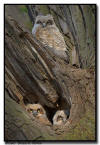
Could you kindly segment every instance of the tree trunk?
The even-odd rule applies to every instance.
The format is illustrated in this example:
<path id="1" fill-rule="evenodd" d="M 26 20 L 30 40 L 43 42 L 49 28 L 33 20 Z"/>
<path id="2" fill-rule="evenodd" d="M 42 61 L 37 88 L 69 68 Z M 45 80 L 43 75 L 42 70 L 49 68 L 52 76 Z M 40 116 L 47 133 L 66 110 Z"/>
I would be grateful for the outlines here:
<path id="1" fill-rule="evenodd" d="M 75 64 L 83 68 L 91 68 L 95 67 L 95 40 L 96 30 L 96 26 L 95 22 L 96 22 L 95 18 L 96 14 L 96 5 L 34 5 L 34 9 L 36 9 L 36 13 L 38 10 L 38 14 L 45 14 L 43 15 L 50 14 L 50 12 L 53 16 L 56 23 L 56 24 L 63 35 L 65 39 L 66 43 L 67 46 L 69 50 L 70 62 L 70 63 L 74 65 Z M 73 53 L 75 55 L 75 59 L 73 55 Z M 35 18 L 36 15 L 33 14 Z"/>
<path id="2" fill-rule="evenodd" d="M 13 18 L 7 16 L 5 19 L 5 141 L 13 140 L 75 140 L 95 140 L 95 92 L 94 69 L 84 69 L 76 68 L 67 63 L 60 58 L 54 55 L 53 49 L 45 47 L 27 32 L 25 32 Z M 28 114 L 25 109 L 26 104 L 31 103 L 39 103 L 43 105 L 46 111 L 49 120 L 51 121 L 52 117 L 57 110 L 61 109 L 65 109 L 70 110 L 70 115 L 65 125 L 58 127 L 51 125 L 50 126 L 41 124 L 38 120 L 33 120 Z"/>
<path id="3" fill-rule="evenodd" d="M 5 141 L 16 141 L 16 140 L 20 141 L 21 140 L 23 141 L 27 140 L 25 141 L 32 140 L 30 141 L 35 140 L 49 140 L 49 139 L 53 140 L 55 137 L 54 131 L 48 126 L 46 127 L 40 124 L 38 124 L 40 123 L 36 121 L 32 119 L 31 119 L 27 112 L 17 103 L 11 99 L 8 92 L 6 90 L 5 92 Z"/>

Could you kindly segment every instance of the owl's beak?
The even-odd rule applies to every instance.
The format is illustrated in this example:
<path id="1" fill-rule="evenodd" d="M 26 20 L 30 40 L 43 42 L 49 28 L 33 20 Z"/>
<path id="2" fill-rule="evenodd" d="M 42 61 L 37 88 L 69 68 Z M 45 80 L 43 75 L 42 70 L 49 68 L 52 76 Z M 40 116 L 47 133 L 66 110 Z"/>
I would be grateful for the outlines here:
<path id="1" fill-rule="evenodd" d="M 43 23 L 42 26 L 45 27 L 46 27 L 46 23 Z"/>
<path id="2" fill-rule="evenodd" d="M 32 112 L 34 116 L 37 116 L 38 115 L 37 111 L 33 110 L 35 111 Z"/>

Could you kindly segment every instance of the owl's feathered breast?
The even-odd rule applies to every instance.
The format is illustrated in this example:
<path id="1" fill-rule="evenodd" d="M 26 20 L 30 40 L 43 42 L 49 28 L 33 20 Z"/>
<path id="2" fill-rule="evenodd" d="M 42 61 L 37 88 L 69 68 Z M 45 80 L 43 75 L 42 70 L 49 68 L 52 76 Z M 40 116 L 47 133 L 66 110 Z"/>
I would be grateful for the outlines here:
<path id="1" fill-rule="evenodd" d="M 41 28 L 37 29 L 36 36 L 36 38 L 42 42 L 43 44 L 56 49 L 59 50 L 66 50 L 66 45 L 64 39 L 62 35 L 57 28 L 49 27 L 51 28 L 46 27 L 48 28 Z"/>

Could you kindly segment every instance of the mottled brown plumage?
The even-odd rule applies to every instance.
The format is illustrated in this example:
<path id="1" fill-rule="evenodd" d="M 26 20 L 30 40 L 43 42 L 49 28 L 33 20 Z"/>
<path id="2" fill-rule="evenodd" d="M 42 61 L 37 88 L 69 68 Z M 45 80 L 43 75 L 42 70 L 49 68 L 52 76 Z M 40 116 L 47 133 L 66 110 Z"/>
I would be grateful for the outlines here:
<path id="1" fill-rule="evenodd" d="M 63 37 L 56 25 L 54 21 L 52 16 L 50 15 L 46 15 L 48 16 L 37 16 L 34 26 L 32 30 L 32 34 L 40 41 L 45 45 L 50 47 L 54 49 L 55 54 L 61 57 L 66 59 L 67 61 L 68 57 L 66 53 L 67 51 L 65 42 Z"/>
<path id="2" fill-rule="evenodd" d="M 34 116 L 32 117 L 37 119 L 42 123 L 48 125 L 50 125 L 51 124 L 48 119 L 46 113 L 45 109 L 41 106 L 43 105 L 37 104 L 28 104 L 26 107 L 27 112 L 32 116 L 30 117 Z"/>
<path id="3" fill-rule="evenodd" d="M 67 117 L 67 116 L 63 110 L 58 110 L 55 114 L 53 118 L 53 125 L 64 125 L 66 123 Z"/>

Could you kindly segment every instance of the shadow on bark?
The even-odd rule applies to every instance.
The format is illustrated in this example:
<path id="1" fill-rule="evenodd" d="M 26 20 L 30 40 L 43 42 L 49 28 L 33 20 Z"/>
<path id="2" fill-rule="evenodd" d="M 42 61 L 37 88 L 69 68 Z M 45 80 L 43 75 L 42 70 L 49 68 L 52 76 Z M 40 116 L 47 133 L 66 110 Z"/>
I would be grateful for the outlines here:
<path id="1" fill-rule="evenodd" d="M 5 19 L 5 141 L 14 140 L 12 141 L 19 140 L 95 140 L 95 94 L 94 69 L 84 69 L 76 68 L 67 63 L 63 60 L 55 55 L 52 49 L 44 46 L 39 42 L 30 34 L 27 32 L 25 32 L 13 18 L 7 16 Z M 32 120 L 27 113 L 24 108 L 27 103 L 36 103 L 38 102 L 43 105 L 47 112 L 48 118 L 51 119 L 50 117 L 56 112 L 54 111 L 61 109 L 70 110 L 70 115 L 65 125 L 58 127 L 52 125 L 48 126 L 42 124 L 36 120 Z M 53 114 L 50 116 L 51 112 Z"/>

